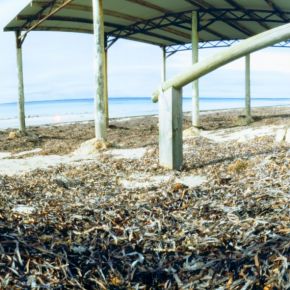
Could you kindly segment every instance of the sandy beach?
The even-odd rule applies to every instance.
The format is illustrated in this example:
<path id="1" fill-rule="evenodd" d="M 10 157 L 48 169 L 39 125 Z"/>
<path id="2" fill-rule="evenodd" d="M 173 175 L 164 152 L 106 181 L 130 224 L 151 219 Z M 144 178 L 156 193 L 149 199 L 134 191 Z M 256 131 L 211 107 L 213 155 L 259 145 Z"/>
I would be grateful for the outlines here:
<path id="1" fill-rule="evenodd" d="M 108 143 L 102 146 L 94 141 L 94 127 L 92 122 L 62 125 L 30 127 L 27 136 L 22 136 L 11 130 L 0 131 L 0 220 L 2 265 L 0 276 L 0 284 L 9 289 L 16 287 L 23 289 L 137 289 L 214 289 L 290 289 L 289 265 L 290 261 L 290 189 L 290 144 L 284 141 L 278 142 L 279 132 L 290 126 L 290 107 L 253 109 L 253 124 L 246 125 L 242 110 L 228 110 L 202 113 L 201 121 L 202 129 L 198 136 L 190 132 L 190 117 L 187 113 L 184 122 L 184 168 L 180 171 L 170 171 L 158 166 L 158 117 L 154 116 L 112 120 L 108 132 Z"/>

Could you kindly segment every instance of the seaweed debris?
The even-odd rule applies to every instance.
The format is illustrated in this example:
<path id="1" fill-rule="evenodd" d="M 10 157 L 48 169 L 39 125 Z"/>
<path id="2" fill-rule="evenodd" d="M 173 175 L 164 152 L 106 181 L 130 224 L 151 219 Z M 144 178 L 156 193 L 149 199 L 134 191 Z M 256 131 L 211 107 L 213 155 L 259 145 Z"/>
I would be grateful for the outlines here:
<path id="1" fill-rule="evenodd" d="M 242 177 L 233 175 L 229 183 L 221 184 L 218 175 L 215 174 L 209 183 L 193 190 L 181 185 L 166 183 L 152 190 L 141 189 L 135 190 L 127 190 L 119 185 L 118 176 L 127 174 L 133 169 L 143 171 L 147 165 L 152 172 L 159 171 L 147 155 L 138 166 L 138 161 L 112 160 L 105 156 L 102 163 L 81 166 L 80 168 L 64 167 L 45 172 L 40 170 L 22 177 L 2 177 L 0 189 L 1 196 L 0 225 L 0 284 L 2 288 L 39 289 L 146 289 L 171 289 L 175 288 L 190 289 L 288 289 L 290 284 L 289 267 L 290 248 L 289 209 L 289 158 L 287 151 L 283 151 L 258 164 L 253 171 L 244 172 Z M 19 204 L 34 207 L 33 211 L 24 212 L 12 210 Z M 215 166 L 207 169 L 210 175 L 219 169 Z M 254 182 L 259 177 L 259 182 Z"/>
<path id="2" fill-rule="evenodd" d="M 236 143 L 216 144 L 200 137 L 187 141 L 184 171 L 172 173 L 175 178 L 169 179 L 157 186 L 136 188 L 125 188 L 120 181 L 137 172 L 150 177 L 166 175 L 167 171 L 157 166 L 157 146 L 152 146 L 141 160 L 115 159 L 103 153 L 95 163 L 73 166 L 60 166 L 47 171 L 39 170 L 23 175 L 12 177 L 0 176 L 0 289 L 234 289 L 256 289 L 269 290 L 290 288 L 290 186 L 290 151 L 286 146 L 274 143 L 273 138 L 268 137 L 254 140 L 245 144 Z M 185 174 L 207 176 L 206 181 L 193 189 L 179 182 Z"/>

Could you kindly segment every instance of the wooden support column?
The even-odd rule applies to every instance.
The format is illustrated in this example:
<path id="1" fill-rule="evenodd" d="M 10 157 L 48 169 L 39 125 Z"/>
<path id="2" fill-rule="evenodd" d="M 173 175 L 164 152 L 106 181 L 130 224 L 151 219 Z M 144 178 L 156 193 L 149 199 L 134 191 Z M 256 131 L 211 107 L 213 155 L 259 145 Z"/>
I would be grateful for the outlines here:
<path id="1" fill-rule="evenodd" d="M 23 69 L 22 48 L 22 42 L 20 38 L 21 34 L 19 30 L 16 33 L 16 39 L 17 59 L 18 80 L 18 104 L 19 124 L 19 130 L 23 133 L 25 133 L 26 129 L 25 118 L 25 103 L 24 88 Z"/>
<path id="2" fill-rule="evenodd" d="M 108 87 L 108 49 L 105 49 L 105 110 L 106 126 L 108 129 L 109 125 L 109 104 Z"/>
<path id="3" fill-rule="evenodd" d="M 192 63 L 194 64 L 198 63 L 199 57 L 199 49 L 198 45 L 199 41 L 198 30 L 198 12 L 194 11 L 192 13 Z M 195 80 L 193 83 L 192 107 L 192 123 L 193 127 L 195 127 L 199 128 L 200 126 L 200 119 L 199 92 L 199 81 Z"/>
<path id="4" fill-rule="evenodd" d="M 164 82 L 166 81 L 166 48 L 164 45 L 162 48 L 162 62 L 161 77 L 161 81 Z"/>
<path id="5" fill-rule="evenodd" d="M 183 159 L 182 128 L 182 89 L 170 88 L 161 95 L 159 101 L 159 151 L 160 165 L 170 169 L 180 170 L 182 166 Z"/>
<path id="6" fill-rule="evenodd" d="M 247 124 L 251 123 L 252 119 L 251 114 L 251 80 L 250 75 L 251 77 L 250 70 L 250 54 L 249 54 L 245 56 L 245 112 L 246 120 Z"/>
<path id="7" fill-rule="evenodd" d="M 106 140 L 107 135 L 106 124 L 105 100 L 106 94 L 105 68 L 106 67 L 105 52 L 104 29 L 103 1 L 104 0 L 92 0 L 93 12 L 93 25 L 94 29 L 95 51 L 95 75 L 96 83 L 95 106 L 95 136 L 97 140 Z"/>

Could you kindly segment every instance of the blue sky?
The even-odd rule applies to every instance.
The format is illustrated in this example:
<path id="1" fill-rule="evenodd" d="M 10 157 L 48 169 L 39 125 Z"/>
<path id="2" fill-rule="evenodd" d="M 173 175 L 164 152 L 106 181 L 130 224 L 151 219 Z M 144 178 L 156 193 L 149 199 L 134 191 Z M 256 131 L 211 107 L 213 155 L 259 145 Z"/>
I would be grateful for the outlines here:
<path id="1" fill-rule="evenodd" d="M 93 52 L 93 35 L 82 34 L 51 32 L 31 32 L 25 41 L 23 49 L 25 85 L 25 93 L 27 101 L 49 99 L 89 98 L 94 96 Z M 161 48 L 131 41 L 120 40 L 109 50 L 109 93 L 110 97 L 129 96 L 151 96 L 152 91 L 159 85 L 161 70 Z M 290 97 L 290 49 L 280 48 L 269 48 L 252 55 L 252 97 Z M 26 0 L 0 0 L 0 103 L 17 101 L 17 82 L 15 40 L 14 33 L 2 32 L 4 26 L 30 1 Z M 240 59 L 204 77 L 200 81 L 201 97 L 244 97 L 244 60 Z M 181 72 L 191 64 L 191 52 L 180 52 L 168 59 L 168 78 Z M 219 51 L 217 49 L 205 49 L 200 52 L 201 59 Z M 184 96 L 190 96 L 191 89 L 189 85 L 184 91 Z"/>

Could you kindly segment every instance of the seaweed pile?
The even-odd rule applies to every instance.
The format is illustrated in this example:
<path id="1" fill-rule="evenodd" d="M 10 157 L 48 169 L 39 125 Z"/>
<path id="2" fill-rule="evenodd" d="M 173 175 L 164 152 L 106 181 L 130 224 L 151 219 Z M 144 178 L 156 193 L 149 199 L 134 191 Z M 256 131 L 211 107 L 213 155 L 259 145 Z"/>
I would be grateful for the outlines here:
<path id="1" fill-rule="evenodd" d="M 216 145 L 197 137 L 193 153 L 186 153 L 186 167 L 183 171 L 173 173 L 178 177 L 185 173 L 207 175 L 208 182 L 196 188 L 189 188 L 185 185 L 174 181 L 146 188 L 127 189 L 121 186 L 120 180 L 135 172 L 142 172 L 152 176 L 167 173 L 157 165 L 157 147 L 151 148 L 142 160 L 116 160 L 104 155 L 94 164 L 85 164 L 77 167 L 63 166 L 46 171 L 39 170 L 22 176 L 12 177 L 0 177 L 0 289 L 237 289 L 290 289 L 290 208 L 290 155 L 289 148 L 275 145 L 270 138 L 263 140 L 259 139 L 247 144 Z M 193 168 L 192 164 L 200 164 L 199 168 Z"/>

